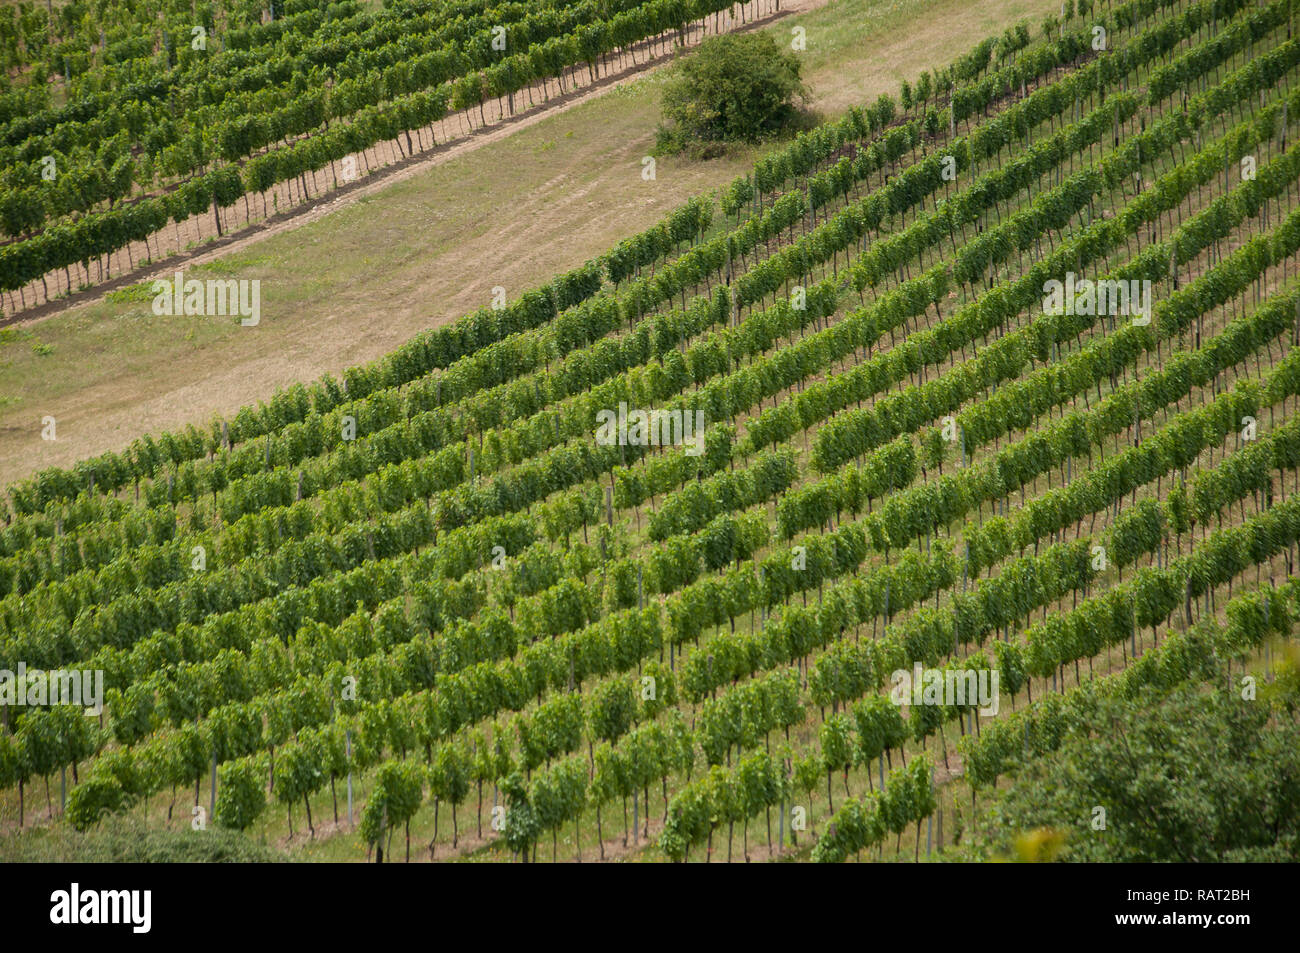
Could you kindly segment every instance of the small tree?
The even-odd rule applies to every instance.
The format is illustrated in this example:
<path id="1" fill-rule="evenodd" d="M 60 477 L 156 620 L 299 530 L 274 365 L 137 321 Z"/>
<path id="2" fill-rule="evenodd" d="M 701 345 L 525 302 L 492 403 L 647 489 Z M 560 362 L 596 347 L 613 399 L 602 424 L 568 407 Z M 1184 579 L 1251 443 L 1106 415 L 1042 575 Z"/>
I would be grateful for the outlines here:
<path id="1" fill-rule="evenodd" d="M 7 789 L 17 785 L 19 796 L 19 827 L 23 825 L 24 793 L 23 788 L 30 775 L 30 765 L 27 759 L 27 754 L 21 737 L 0 733 L 0 789 Z"/>
<path id="2" fill-rule="evenodd" d="M 218 784 L 219 796 L 217 801 L 214 820 L 217 825 L 224 828 L 243 831 L 250 827 L 266 806 L 266 789 L 263 779 L 266 767 L 261 759 L 248 757 L 223 764 L 218 768 Z"/>
<path id="3" fill-rule="evenodd" d="M 456 817 L 456 807 L 463 802 L 470 790 L 472 758 L 460 744 L 454 742 L 441 745 L 428 771 L 430 793 L 434 801 L 434 833 L 429 845 L 430 855 L 432 859 L 438 832 L 438 817 L 440 804 L 445 801 L 451 804 L 453 831 L 453 850 L 458 846 L 458 831 Z"/>
<path id="4" fill-rule="evenodd" d="M 66 817 L 76 830 L 85 831 L 95 824 L 104 813 L 117 813 L 126 806 L 128 800 L 125 793 L 115 779 L 108 777 L 94 777 L 88 779 L 73 789 L 69 796 Z"/>
<path id="5" fill-rule="evenodd" d="M 310 744 L 311 739 L 306 738 L 302 741 L 286 744 L 282 750 L 280 769 L 276 777 L 274 791 L 277 800 L 285 806 L 289 819 L 290 835 L 293 835 L 291 806 L 301 799 L 306 809 L 309 830 L 314 838 L 314 825 L 311 814 L 309 797 L 323 786 L 326 777 L 321 766 L 324 760 L 322 747 L 317 744 Z"/>
<path id="6" fill-rule="evenodd" d="M 522 775 L 516 771 L 501 781 L 500 788 L 507 801 L 507 811 L 504 835 L 507 846 L 520 855 L 522 862 L 529 863 L 530 853 L 541 831 L 540 820 L 529 798 Z"/>
<path id="7" fill-rule="evenodd" d="M 404 828 L 406 840 L 406 861 L 410 860 L 410 844 L 409 821 L 419 809 L 423 799 L 423 772 L 417 765 L 399 761 L 387 761 L 377 771 L 375 786 L 362 812 L 360 830 L 365 842 L 376 847 L 378 860 L 382 861 L 383 849 L 391 839 L 392 832 L 400 826 Z"/>
<path id="8" fill-rule="evenodd" d="M 700 144 L 736 141 L 759 142 L 788 125 L 797 117 L 796 100 L 807 100 L 807 90 L 800 78 L 801 63 L 793 52 L 782 50 L 768 33 L 718 35 L 703 42 L 695 53 L 683 60 L 664 90 L 663 105 L 666 124 L 659 129 L 659 145 L 663 151 L 677 151 Z"/>

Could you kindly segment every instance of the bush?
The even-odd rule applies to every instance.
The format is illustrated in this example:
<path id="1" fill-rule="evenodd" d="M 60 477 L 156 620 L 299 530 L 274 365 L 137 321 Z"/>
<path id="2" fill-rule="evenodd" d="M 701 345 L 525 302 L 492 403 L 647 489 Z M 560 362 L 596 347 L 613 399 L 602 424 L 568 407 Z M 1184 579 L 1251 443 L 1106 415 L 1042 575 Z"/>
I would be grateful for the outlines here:
<path id="1" fill-rule="evenodd" d="M 285 855 L 253 841 L 245 834 L 222 830 L 192 831 L 187 822 L 181 831 L 168 831 L 149 827 L 139 817 L 106 814 L 87 832 L 79 833 L 67 825 L 58 824 L 50 828 L 30 828 L 0 834 L 0 863 L 28 862 L 33 863 L 206 863 L 223 862 L 240 863 L 282 861 L 288 859 Z"/>
<path id="2" fill-rule="evenodd" d="M 215 821 L 219 827 L 242 831 L 248 829 L 266 807 L 266 790 L 263 781 L 265 770 L 260 758 L 245 758 L 224 764 L 219 768 L 218 783 L 219 797 L 216 804 Z"/>
<path id="3" fill-rule="evenodd" d="M 73 788 L 67 803 L 66 816 L 68 820 L 77 831 L 84 832 L 96 824 L 104 814 L 112 814 L 120 811 L 129 804 L 127 795 L 116 781 L 110 778 L 92 777 Z"/>
<path id="4" fill-rule="evenodd" d="M 805 101 L 808 93 L 800 78 L 801 63 L 793 52 L 781 49 L 769 34 L 759 33 L 718 35 L 703 42 L 695 53 L 683 60 L 670 78 L 662 98 L 666 124 L 659 129 L 660 151 L 701 150 L 727 142 L 758 142 L 784 129 L 799 117 L 796 100 Z"/>
<path id="5" fill-rule="evenodd" d="M 963 859 L 1042 857 L 1040 841 L 1048 842 L 1047 858 L 1078 862 L 1295 862 L 1300 852 L 1300 725 L 1262 701 L 1245 703 L 1236 693 L 1185 683 L 1158 697 L 1100 698 L 1089 720 L 1096 732 L 1070 731 L 1057 750 L 1025 762 L 995 801 Z M 1106 830 L 1093 829 L 1096 806 L 1106 807 Z"/>

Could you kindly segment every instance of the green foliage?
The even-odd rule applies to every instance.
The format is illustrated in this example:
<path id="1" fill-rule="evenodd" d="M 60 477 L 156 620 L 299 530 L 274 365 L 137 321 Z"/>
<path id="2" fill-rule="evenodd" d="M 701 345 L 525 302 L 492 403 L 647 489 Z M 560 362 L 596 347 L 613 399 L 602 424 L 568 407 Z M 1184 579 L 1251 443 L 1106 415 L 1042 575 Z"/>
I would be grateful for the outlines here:
<path id="1" fill-rule="evenodd" d="M 139 817 L 119 815 L 107 817 L 85 833 L 63 825 L 42 829 L 12 830 L 0 836 L 0 863 L 259 863 L 288 861 L 286 856 L 238 832 L 221 829 L 194 831 L 187 824 L 181 832 L 151 828 Z"/>
<path id="2" fill-rule="evenodd" d="M 248 757 L 222 764 L 218 769 L 218 795 L 214 820 L 220 828 L 243 831 L 249 828 L 266 807 L 266 787 L 263 781 L 267 770 L 262 757 Z"/>
<path id="3" fill-rule="evenodd" d="M 616 679 L 598 686 L 588 706 L 588 718 L 589 732 L 596 739 L 615 743 L 630 727 L 636 712 L 636 703 L 632 683 L 626 679 Z"/>
<path id="4" fill-rule="evenodd" d="M 824 834 L 813 847 L 812 860 L 818 863 L 842 862 L 857 852 L 881 843 L 888 832 L 900 835 L 912 823 L 919 823 L 937 808 L 937 799 L 933 789 L 932 766 L 926 757 L 916 757 L 906 766 L 901 766 L 890 773 L 888 781 L 882 791 L 869 794 L 864 798 L 849 798 L 832 817 Z"/>
<path id="5" fill-rule="evenodd" d="M 1155 21 L 1117 57 L 1088 57 L 1083 27 L 1032 48 L 1018 27 L 942 70 L 768 153 L 717 201 L 729 223 L 710 239 L 714 198 L 697 199 L 553 284 L 419 337 L 388 358 L 241 410 L 232 422 L 154 438 L 12 487 L 0 548 L 6 656 L 107 668 L 108 717 L 99 724 L 70 709 L 9 711 L 0 739 L 0 790 L 81 770 L 61 830 L 103 831 L 134 803 L 221 772 L 216 827 L 246 828 L 266 806 L 264 758 L 274 757 L 274 794 L 292 815 L 329 781 L 357 771 L 370 786 L 361 836 L 380 844 L 419 810 L 425 783 L 443 810 L 498 783 L 510 808 L 504 841 L 523 855 L 594 805 L 671 793 L 660 845 L 670 858 L 787 797 L 862 766 L 874 791 L 846 801 L 820 835 L 816 859 L 838 860 L 912 826 L 935 808 L 926 761 L 914 758 L 877 787 L 886 752 L 940 731 L 947 762 L 950 721 L 973 706 L 917 706 L 906 720 L 880 692 L 888 673 L 917 661 L 949 671 L 996 663 L 1008 693 L 1132 639 L 1122 674 L 1053 693 L 962 738 L 965 781 L 983 791 L 1024 763 L 1023 783 L 1081 785 L 1135 801 L 1153 786 L 1161 815 L 1213 832 L 1260 798 L 1279 830 L 1295 826 L 1267 797 L 1294 798 L 1289 776 L 1254 770 L 1248 725 L 1199 724 L 1171 711 L 1168 730 L 1204 733 L 1175 764 L 1146 756 L 1164 737 L 1132 729 L 1135 786 L 1077 759 L 1050 777 L 1051 764 L 1118 719 L 1108 706 L 1139 703 L 1183 680 L 1221 683 L 1233 663 L 1294 630 L 1298 584 L 1241 593 L 1227 605 L 1227 627 L 1165 632 L 1139 656 L 1136 643 L 1219 587 L 1245 584 L 1300 540 L 1300 499 L 1284 492 L 1300 461 L 1300 425 L 1286 413 L 1300 387 L 1300 354 L 1274 362 L 1271 344 L 1292 331 L 1298 294 L 1283 288 L 1229 320 L 1225 309 L 1300 249 L 1300 212 L 1260 215 L 1300 174 L 1300 151 L 1267 148 L 1285 108 L 1300 116 L 1300 92 L 1255 108 L 1254 100 L 1300 63 L 1300 40 L 1284 43 L 1162 117 L 1155 91 L 1185 89 L 1279 19 L 1284 3 L 1252 11 L 1243 0 L 1202 0 L 1169 19 L 1142 0 L 1117 22 Z M 1160 298 L 1152 325 L 1100 326 L 1091 314 L 1038 315 L 1042 278 L 1071 267 L 1163 281 L 1180 262 L 1189 279 Z M 592 412 L 625 400 L 707 412 L 703 457 L 590 443 Z M 164 164 L 239 159 L 272 129 L 222 122 Z M 234 201 L 242 183 L 219 167 L 166 199 L 181 216 Z M 1300 669 L 1293 656 L 1258 693 L 1269 731 L 1300 707 Z M 1208 190 L 1248 150 L 1272 158 L 1166 234 L 1156 222 Z M 468 108 L 521 86 L 481 64 L 443 88 Z M 1167 791 L 1199 768 L 1226 821 L 1186 807 Z M 243 164 L 243 187 L 265 189 L 287 170 L 271 151 Z M 1219 753 L 1255 772 L 1239 790 L 1199 764 Z M 1247 413 L 1267 428 L 1205 467 L 1203 453 L 1233 437 Z M 1101 540 L 1120 572 L 1094 573 L 1089 548 Z M 1121 88 L 1134 67 L 1155 76 L 1142 97 Z M 1250 844 L 1252 859 L 1286 857 L 1293 844 Z M 588 58 L 634 36 L 581 40 Z M 861 306 L 845 312 L 841 267 L 847 267 Z M 817 732 L 805 724 L 808 703 L 833 710 Z M 1132 192 L 1119 187 L 1154 165 L 1167 170 Z M 1148 228 L 1157 232 L 1130 261 L 1115 258 Z M 208 548 L 210 572 L 191 571 L 192 544 Z M 340 121 L 326 138 L 382 131 Z M 655 13 L 692 14 L 673 0 L 651 0 Z M 1264 231 L 1241 244 L 1232 237 L 1259 217 Z M 509 557 L 500 575 L 486 568 L 498 544 Z M 356 442 L 338 436 L 343 416 L 355 414 Z M 1223 14 L 1225 27 L 1198 43 L 1200 27 Z M 950 152 L 960 174 L 955 188 L 940 171 Z M 1229 255 L 1194 265 L 1225 237 Z M 30 194 L 0 212 L 16 223 Z M 346 676 L 357 677 L 358 697 L 339 697 Z M 606 485 L 622 519 L 605 520 Z M 359 91 L 335 87 L 338 109 Z M 961 440 L 942 437 L 950 414 Z"/>
<path id="6" fill-rule="evenodd" d="M 847 770 L 853 761 L 852 723 L 846 715 L 840 714 L 828 717 L 822 725 L 820 731 L 820 737 L 823 762 L 827 771 L 838 770 Z"/>
<path id="7" fill-rule="evenodd" d="M 700 143 L 762 140 L 790 125 L 797 115 L 796 101 L 806 99 L 807 91 L 800 78 L 801 63 L 793 51 L 783 50 L 769 34 L 758 32 L 717 36 L 705 40 L 697 50 L 683 61 L 663 91 L 664 118 L 669 125 L 659 129 L 659 147 L 665 151 L 678 151 Z"/>
<path id="8" fill-rule="evenodd" d="M 469 793 L 473 762 L 461 745 L 456 743 L 450 743 L 440 746 L 428 771 L 428 777 L 431 797 L 454 804 L 461 804 Z"/>
<path id="9" fill-rule="evenodd" d="M 1291 860 L 1300 859 L 1300 727 L 1293 718 L 1277 716 L 1263 701 L 1244 701 L 1238 692 L 1184 685 L 1155 700 L 1150 694 L 1100 699 L 1085 723 L 1071 729 L 1057 750 L 1028 763 L 979 827 L 991 831 L 976 848 L 982 854 L 1010 853 L 1020 834 L 1042 828 L 1064 831 L 1068 836 L 1060 860 L 1085 862 L 1225 862 Z M 1105 830 L 1094 829 L 1095 807 L 1105 808 Z"/>
<path id="10" fill-rule="evenodd" d="M 67 820 L 76 830 L 84 832 L 93 826 L 103 816 L 121 811 L 129 803 L 126 794 L 114 779 L 107 777 L 92 777 L 73 788 L 68 798 L 66 813 Z"/>
<path id="11" fill-rule="evenodd" d="M 512 851 L 521 852 L 526 862 L 529 852 L 542 830 L 541 820 L 530 799 L 523 777 L 515 771 L 501 782 L 500 787 L 506 801 L 505 841 Z"/>
<path id="12" fill-rule="evenodd" d="M 285 745 L 277 757 L 274 790 L 276 798 L 280 803 L 289 805 L 306 798 L 320 788 L 327 779 L 323 768 L 326 761 L 323 748 L 317 743 L 306 740 Z"/>
<path id="13" fill-rule="evenodd" d="M 367 844 L 379 844 L 396 829 L 407 823 L 419 808 L 423 798 L 423 776 L 420 767 L 409 762 L 389 761 L 380 766 L 376 776 L 375 785 L 362 812 L 360 831 Z"/>
<path id="14" fill-rule="evenodd" d="M 154 298 L 153 282 L 142 282 L 137 284 L 110 291 L 104 296 L 107 300 L 119 303 L 144 302 L 151 302 Z"/>

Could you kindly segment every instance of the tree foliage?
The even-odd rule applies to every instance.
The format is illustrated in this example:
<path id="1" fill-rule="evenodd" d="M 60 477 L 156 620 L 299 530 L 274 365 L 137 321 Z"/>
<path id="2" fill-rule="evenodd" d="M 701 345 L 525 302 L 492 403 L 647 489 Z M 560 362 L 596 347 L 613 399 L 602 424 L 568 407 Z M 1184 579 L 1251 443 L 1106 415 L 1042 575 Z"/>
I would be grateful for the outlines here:
<path id="1" fill-rule="evenodd" d="M 663 91 L 663 110 L 670 126 L 660 130 L 660 148 L 683 148 L 694 143 L 726 141 L 758 142 L 790 124 L 797 114 L 796 103 L 808 95 L 800 77 L 800 59 L 791 51 L 781 49 L 770 35 L 758 31 L 744 34 L 728 34 L 709 38 L 681 64 Z"/>

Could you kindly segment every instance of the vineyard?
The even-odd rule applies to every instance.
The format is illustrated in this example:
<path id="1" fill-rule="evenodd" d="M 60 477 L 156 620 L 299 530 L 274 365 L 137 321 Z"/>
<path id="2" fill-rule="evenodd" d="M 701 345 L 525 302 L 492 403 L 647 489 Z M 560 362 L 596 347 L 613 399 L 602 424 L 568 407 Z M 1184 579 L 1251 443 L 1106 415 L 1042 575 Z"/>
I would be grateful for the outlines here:
<path id="1" fill-rule="evenodd" d="M 356 0 L 325 4 L 317 0 L 236 0 L 198 5 L 188 2 L 68 4 L 52 19 L 44 9 L 6 6 L 0 14 L 4 61 L 28 80 L 0 94 L 0 286 L 10 315 L 88 287 L 313 200 L 395 161 L 405 160 L 531 109 L 661 56 L 672 48 L 779 13 L 779 0 L 587 0 L 581 3 L 504 3 L 397 0 L 375 10 Z M 94 18 L 91 31 L 78 16 Z"/>
<path id="2" fill-rule="evenodd" d="M 279 392 L 262 404 L 10 484 L 0 502 L 0 672 L 28 672 L 25 697 L 0 681 L 0 851 L 31 828 L 87 831 L 120 817 L 196 837 L 229 829 L 308 861 L 906 861 L 983 858 L 1007 847 L 997 808 L 1067 755 L 1114 741 L 1118 721 L 1161 703 L 1294 740 L 1300 700 L 1300 418 L 1300 40 L 1296 0 L 1067 0 L 1059 15 L 1012 25 L 884 95 L 768 148 L 752 170 L 551 282 L 422 333 L 383 359 Z M 664 45 L 780 12 L 778 1 L 638 0 L 489 4 L 475 0 L 391 0 L 385 3 L 236 0 L 197 7 L 218 51 L 191 50 L 191 3 L 105 4 L 0 8 L 0 56 L 34 81 L 0 89 L 0 278 L 14 311 L 104 277 L 107 258 L 199 217 L 215 226 L 282 185 L 311 198 L 345 158 L 394 139 L 413 155 L 448 115 L 504 116 Z M 1274 797 L 1232 822 L 1250 859 L 1296 860 L 1298 807 Z M 1139 820 L 1072 773 L 1081 802 L 1112 811 L 1058 819 L 1066 852 L 1108 837 L 1135 845 Z M 103 703 L 54 704 L 56 673 L 96 673 Z M 58 178 L 40 179 L 45 155 L 57 155 Z M 491 45 L 503 23 L 509 56 Z"/>

